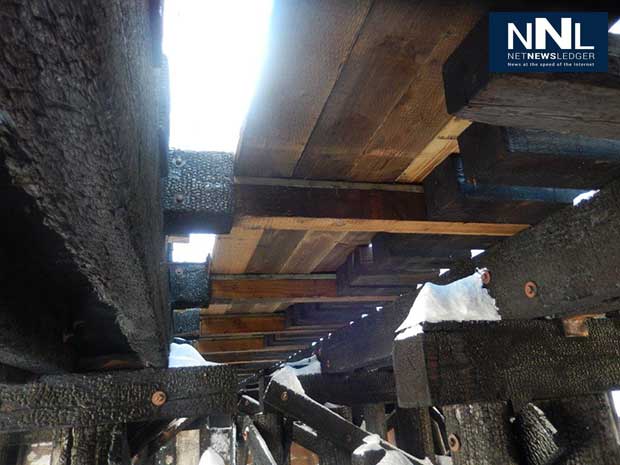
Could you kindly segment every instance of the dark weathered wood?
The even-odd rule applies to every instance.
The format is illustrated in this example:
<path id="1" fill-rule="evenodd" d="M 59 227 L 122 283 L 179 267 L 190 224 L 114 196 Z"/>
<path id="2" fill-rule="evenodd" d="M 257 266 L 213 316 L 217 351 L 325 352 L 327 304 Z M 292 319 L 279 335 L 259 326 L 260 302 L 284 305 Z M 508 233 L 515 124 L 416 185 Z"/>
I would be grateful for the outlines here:
<path id="1" fill-rule="evenodd" d="M 619 91 L 620 85 L 620 37 L 609 33 L 609 72 L 602 73 L 490 73 L 488 67 L 488 26 L 486 21 L 481 21 L 444 64 L 443 75 L 448 112 L 475 121 L 502 126 L 539 129 L 580 134 L 594 137 L 618 139 L 620 124 L 620 114 L 617 110 L 620 103 Z"/>
<path id="2" fill-rule="evenodd" d="M 0 384 L 0 400 L 4 406 L 0 418 L 0 431 L 15 431 L 56 427 L 88 428 L 98 425 L 151 419 L 188 417 L 218 412 L 233 412 L 236 404 L 236 380 L 232 368 L 224 366 L 166 369 L 146 369 L 138 371 L 119 371 L 107 374 L 42 376 L 37 382 L 25 384 Z M 163 391 L 166 395 L 166 402 L 158 407 L 152 403 L 151 398 L 156 391 Z"/>
<path id="3" fill-rule="evenodd" d="M 50 459 L 50 465 L 70 465 L 70 460 L 72 445 L 72 437 L 70 429 L 59 429 L 54 431 L 52 444 L 52 453 Z"/>
<path id="4" fill-rule="evenodd" d="M 616 240 L 620 222 L 620 181 L 614 181 L 593 198 L 574 207 L 567 207 L 549 217 L 534 227 L 504 241 L 477 258 L 473 266 L 485 267 L 491 272 L 491 281 L 488 286 L 503 319 L 514 318 L 533 318 L 552 315 L 599 313 L 618 309 L 617 300 L 620 295 L 620 281 L 617 274 L 606 270 L 615 269 L 620 260 L 620 243 Z M 535 297 L 529 299 L 523 290 L 527 282 L 535 282 L 537 289 Z"/>
<path id="5" fill-rule="evenodd" d="M 426 213 L 426 204 L 423 193 L 388 190 L 370 190 L 285 187 L 279 186 L 236 185 L 235 226 L 244 229 L 310 230 L 339 232 L 379 232 L 445 234 L 466 234 L 500 236 L 511 235 L 523 229 L 524 224 L 499 224 L 494 220 L 488 223 L 470 222 L 466 224 L 460 221 L 428 221 Z"/>
<path id="6" fill-rule="evenodd" d="M 287 454 L 288 450 L 286 443 L 287 440 L 285 432 L 284 420 L 281 415 L 274 413 L 259 413 L 253 417 L 253 422 L 267 446 L 277 465 L 285 465 L 288 460 Z"/>
<path id="7" fill-rule="evenodd" d="M 427 408 L 410 409 L 405 409 L 397 407 L 394 413 L 395 417 L 394 425 L 395 433 L 396 445 L 401 449 L 416 457 L 432 457 L 435 453 L 433 438 L 431 427 L 431 419 Z"/>
<path id="8" fill-rule="evenodd" d="M 513 414 L 512 410 L 506 403 L 496 402 L 462 405 L 452 405 L 443 409 L 446 419 L 448 438 L 456 438 L 459 447 L 451 448 L 453 465 L 521 465 L 517 441 L 512 429 L 510 419 Z"/>
<path id="9" fill-rule="evenodd" d="M 144 363 L 163 368 L 167 362 L 169 318 L 162 270 L 163 248 L 160 193 L 158 88 L 153 64 L 148 4 L 108 0 L 83 3 L 50 3 L 38 0 L 24 5 L 8 5 L 0 20 L 3 36 L 0 92 L 3 96 L 0 136 L 0 176 L 3 192 L 0 219 L 7 226 L 1 235 L 3 263 L 11 263 L 16 274 L 4 276 L 0 284 L 3 306 L 1 313 L 19 315 L 25 322 L 15 334 L 18 341 L 24 334 L 32 347 L 12 362 L 28 370 L 30 364 L 40 372 L 58 371 L 66 354 L 60 321 L 72 330 L 74 321 L 84 321 L 82 330 L 107 328 L 106 335 L 78 342 L 82 350 L 100 354 L 118 351 L 116 344 L 138 353 Z M 33 329 L 49 324 L 50 335 L 39 343 Z M 11 364 L 10 346 L 0 351 L 0 359 Z M 32 250 L 15 261 L 10 259 L 13 250 Z"/>
<path id="10" fill-rule="evenodd" d="M 281 313 L 271 314 L 244 314 L 210 315 L 204 316 L 201 320 L 201 335 L 205 337 L 225 336 L 230 337 L 242 336 L 246 337 L 253 336 L 260 336 L 272 334 L 287 336 L 298 336 L 311 335 L 319 333 L 323 333 L 334 330 L 343 325 L 343 323 L 331 324 L 323 324 L 296 326 L 289 327 L 287 317 Z M 288 341 L 285 345 L 290 345 L 293 341 Z"/>
<path id="11" fill-rule="evenodd" d="M 400 325 L 407 315 L 417 293 L 415 292 L 403 296 L 393 303 L 386 304 L 380 312 L 376 311 L 366 318 L 356 320 L 354 324 L 344 327 L 318 345 L 321 352 L 321 361 L 323 373 L 337 373 L 348 372 L 363 367 L 388 367 L 392 365 L 392 351 L 394 332 Z"/>
<path id="12" fill-rule="evenodd" d="M 199 336 L 200 330 L 200 308 L 189 308 L 191 309 L 173 311 L 173 327 L 174 335 L 186 338 L 190 338 Z"/>
<path id="13" fill-rule="evenodd" d="M 564 447 L 560 442 L 560 435 L 555 425 L 550 422 L 545 413 L 533 404 L 529 403 L 516 415 L 514 424 L 523 459 L 526 465 L 546 465 L 552 463 L 556 463 L 557 459 L 565 452 Z"/>
<path id="14" fill-rule="evenodd" d="M 474 123 L 460 135 L 458 139 L 465 177 L 471 182 L 487 184 L 502 184 L 524 186 L 556 187 L 590 189 L 599 188 L 620 175 L 620 140 L 600 139 L 579 135 L 545 131 L 538 129 L 524 129 L 501 127 L 478 123 Z"/>
<path id="15" fill-rule="evenodd" d="M 366 404 L 362 406 L 362 410 L 366 427 L 365 429 L 371 433 L 379 435 L 383 439 L 387 438 L 385 407 L 384 403 L 374 403 L 370 404 Z"/>
<path id="16" fill-rule="evenodd" d="M 326 463 L 332 465 L 347 465 L 351 463 L 351 454 L 345 450 L 334 445 L 327 437 L 320 435 L 316 431 L 304 424 L 299 422 L 294 422 L 292 429 L 292 440 L 307 449 L 315 453 L 319 456 L 320 463 Z"/>
<path id="17" fill-rule="evenodd" d="M 375 311 L 377 306 L 383 305 L 383 302 L 377 301 L 378 302 L 337 303 L 303 303 L 291 305 L 286 311 L 287 319 L 289 326 L 294 327 L 301 327 L 311 325 L 316 325 L 347 324 L 352 320 L 358 319 L 364 314 L 369 314 Z"/>
<path id="18" fill-rule="evenodd" d="M 393 372 L 380 370 L 380 371 L 339 374 L 324 373 L 320 374 L 298 376 L 300 381 L 307 395 L 320 403 L 328 402 L 339 405 L 355 405 L 376 402 L 393 402 L 397 399 Z"/>
<path id="19" fill-rule="evenodd" d="M 437 167 L 424 181 L 426 202 L 429 220 L 464 221 L 534 224 L 573 200 L 582 191 L 544 188 L 537 188 L 485 185 L 471 183 L 462 177 L 462 159 L 457 155 L 452 155 Z"/>
<path id="20" fill-rule="evenodd" d="M 176 465 L 176 441 L 170 441 L 164 445 L 155 453 L 154 462 L 155 465 Z"/>
<path id="21" fill-rule="evenodd" d="M 613 465 L 620 463 L 620 447 L 617 441 L 617 433 L 612 411 L 606 393 L 586 396 L 537 402 L 536 404 L 558 431 L 558 439 L 564 451 L 556 463 L 564 465 L 573 464 L 590 464 Z"/>
<path id="22" fill-rule="evenodd" d="M 424 333 L 394 342 L 394 367 L 399 405 L 403 407 L 437 406 L 499 400 L 511 400 L 518 405 L 537 399 L 559 398 L 607 391 L 620 386 L 620 369 L 616 362 L 620 354 L 620 326 L 613 320 L 592 320 L 588 322 L 590 337 L 566 338 L 559 321 L 549 320 L 516 321 L 426 324 Z"/>
<path id="23" fill-rule="evenodd" d="M 248 415 L 254 415 L 260 413 L 262 409 L 259 401 L 247 395 L 242 395 L 239 400 L 238 405 L 238 409 L 239 411 Z"/>
<path id="24" fill-rule="evenodd" d="M 269 448 L 265 440 L 250 418 L 251 417 L 245 417 L 243 425 L 243 437 L 247 442 L 252 455 L 253 463 L 260 465 L 278 465 Z"/>

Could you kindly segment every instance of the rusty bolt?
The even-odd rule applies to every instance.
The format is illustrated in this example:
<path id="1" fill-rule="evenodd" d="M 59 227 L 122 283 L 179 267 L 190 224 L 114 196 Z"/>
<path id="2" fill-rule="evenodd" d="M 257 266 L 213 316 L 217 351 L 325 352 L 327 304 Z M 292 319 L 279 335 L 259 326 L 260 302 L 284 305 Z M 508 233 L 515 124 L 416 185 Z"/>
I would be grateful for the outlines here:
<path id="1" fill-rule="evenodd" d="M 289 392 L 285 391 L 281 393 L 280 397 L 282 401 L 287 401 L 288 399 L 288 393 Z"/>
<path id="2" fill-rule="evenodd" d="M 452 433 L 448 436 L 448 442 L 449 448 L 452 452 L 456 452 L 460 450 L 461 446 L 461 443 L 459 438 L 456 434 Z"/>
<path id="3" fill-rule="evenodd" d="M 158 407 L 162 406 L 166 403 L 167 397 L 166 393 L 162 391 L 156 391 L 151 395 L 151 400 L 152 404 Z"/>
<path id="4" fill-rule="evenodd" d="M 242 437 L 243 435 L 243 440 L 246 441 L 248 440 L 249 432 L 248 434 L 248 429 L 246 428 L 243 432 Z"/>
<path id="5" fill-rule="evenodd" d="M 491 276 L 489 272 L 485 270 L 485 271 L 482 272 L 481 277 L 482 282 L 484 285 L 488 285 L 491 281 Z"/>
<path id="6" fill-rule="evenodd" d="M 525 295 L 529 298 L 534 298 L 537 294 L 537 287 L 536 283 L 532 281 L 529 281 L 525 284 L 524 289 Z"/>

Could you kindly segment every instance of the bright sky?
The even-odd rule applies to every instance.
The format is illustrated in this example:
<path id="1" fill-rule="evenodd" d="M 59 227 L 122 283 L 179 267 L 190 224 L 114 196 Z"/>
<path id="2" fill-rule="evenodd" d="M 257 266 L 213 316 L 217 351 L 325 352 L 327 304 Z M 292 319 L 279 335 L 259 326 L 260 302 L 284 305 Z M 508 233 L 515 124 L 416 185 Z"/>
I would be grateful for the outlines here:
<path id="1" fill-rule="evenodd" d="M 252 96 L 264 56 L 272 4 L 271 0 L 165 0 L 163 49 L 169 60 L 171 104 L 171 128 L 170 143 L 171 147 L 190 150 L 235 151 L 241 127 Z"/>
<path id="2" fill-rule="evenodd" d="M 272 4 L 272 0 L 166 0 L 164 12 L 164 51 L 168 58 L 170 73 L 171 123 L 170 146 L 178 149 L 235 152 L 239 134 L 253 94 L 264 56 Z M 203 262 L 213 249 L 214 235 L 191 234 L 189 243 L 175 243 L 173 247 L 173 262 Z"/>

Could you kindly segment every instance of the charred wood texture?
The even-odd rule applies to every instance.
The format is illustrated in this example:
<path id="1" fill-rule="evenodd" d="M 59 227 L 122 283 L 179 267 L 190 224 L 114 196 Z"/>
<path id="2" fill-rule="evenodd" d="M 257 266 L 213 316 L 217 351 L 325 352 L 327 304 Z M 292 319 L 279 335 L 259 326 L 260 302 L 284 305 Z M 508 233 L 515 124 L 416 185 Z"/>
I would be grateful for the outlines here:
<path id="1" fill-rule="evenodd" d="M 600 139 L 579 135 L 545 131 L 538 129 L 524 129 L 492 126 L 475 122 L 458 137 L 460 151 L 463 161 L 464 177 L 471 182 L 526 186 L 556 187 L 590 189 L 599 188 L 620 175 L 620 140 Z"/>
<path id="2" fill-rule="evenodd" d="M 620 367 L 617 362 L 620 352 L 620 327 L 614 320 L 589 320 L 589 337 L 567 338 L 560 322 L 551 320 L 426 324 L 424 333 L 395 342 L 394 365 L 399 405 L 405 407 L 437 406 L 499 400 L 511 400 L 522 406 L 531 400 L 567 397 L 607 391 L 620 385 Z"/>
<path id="3" fill-rule="evenodd" d="M 431 427 L 431 419 L 427 408 L 412 409 L 405 409 L 397 407 L 395 413 L 395 420 L 394 424 L 396 444 L 399 448 L 417 457 L 423 457 L 432 456 L 435 452 Z"/>
<path id="4" fill-rule="evenodd" d="M 311 375 L 301 375 L 299 379 L 307 395 L 318 402 L 352 406 L 353 405 L 383 402 L 394 402 L 396 398 L 396 388 L 392 371 L 376 371 L 341 374 L 330 374 L 326 373 Z"/>
<path id="5" fill-rule="evenodd" d="M 585 135 L 589 137 L 619 139 L 620 115 L 617 110 L 620 103 L 620 38 L 609 33 L 608 73 L 490 73 L 488 66 L 488 23 L 485 17 L 470 33 L 444 64 L 443 73 L 446 101 L 448 112 L 469 120 L 501 126 L 538 129 Z"/>
<path id="6" fill-rule="evenodd" d="M 261 413 L 253 417 L 253 422 L 266 444 L 274 459 L 277 465 L 285 465 L 288 460 L 288 449 L 286 431 L 283 416 L 273 413 Z"/>
<path id="7" fill-rule="evenodd" d="M 38 429 L 53 427 L 72 427 L 85 430 L 99 425 L 158 419 L 168 419 L 216 413 L 227 413 L 235 411 L 236 397 L 236 381 L 232 368 L 224 366 L 166 369 L 146 369 L 138 371 L 120 371 L 108 374 L 86 375 L 68 375 L 46 376 L 33 383 L 23 384 L 0 384 L 0 398 L 3 408 L 0 418 L 0 431 L 14 431 Z M 163 405 L 161 394 L 158 399 L 153 396 L 164 392 Z"/>
<path id="8" fill-rule="evenodd" d="M 3 191 L 0 214 L 3 225 L 1 254 L 3 262 L 16 264 L 0 278 L 3 316 L 0 361 L 38 372 L 58 371 L 71 366 L 71 351 L 66 343 L 76 321 L 82 321 L 83 340 L 75 333 L 82 354 L 93 355 L 134 350 L 144 362 L 161 368 L 167 362 L 168 319 L 166 290 L 162 270 L 163 254 L 156 71 L 153 66 L 150 14 L 147 2 L 104 1 L 74 2 L 36 0 L 31 2 L 5 2 L 0 24 L 3 35 L 0 80 L 2 111 L 0 126 L 0 185 Z M 15 341 L 12 346 L 6 339 L 4 327 Z M 31 348 L 19 347 L 20 340 L 27 341 Z"/>
<path id="9" fill-rule="evenodd" d="M 446 424 L 451 453 L 454 465 L 521 465 L 517 441 L 510 421 L 512 410 L 507 403 L 495 402 L 489 403 L 458 405 L 452 405 L 443 409 L 446 417 Z"/>
<path id="10" fill-rule="evenodd" d="M 208 307 L 210 299 L 210 261 L 203 263 L 173 263 L 169 264 L 169 273 L 170 301 L 173 309 L 183 309 L 197 307 Z"/>
<path id="11" fill-rule="evenodd" d="M 249 450 L 252 455 L 253 463 L 260 465 L 278 465 L 269 448 L 265 440 L 257 428 L 249 417 L 245 417 L 243 425 L 243 436 L 248 445 Z"/>

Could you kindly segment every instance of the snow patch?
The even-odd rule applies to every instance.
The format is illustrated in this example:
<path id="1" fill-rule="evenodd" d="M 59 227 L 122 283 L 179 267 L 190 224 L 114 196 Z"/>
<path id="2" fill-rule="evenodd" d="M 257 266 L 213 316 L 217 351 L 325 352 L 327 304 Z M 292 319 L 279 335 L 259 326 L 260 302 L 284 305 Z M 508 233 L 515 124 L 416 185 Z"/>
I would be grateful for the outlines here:
<path id="1" fill-rule="evenodd" d="M 210 447 L 205 450 L 205 451 L 201 457 L 198 465 L 226 465 L 222 457 Z"/>
<path id="2" fill-rule="evenodd" d="M 305 392 L 297 376 L 295 369 L 289 366 L 285 366 L 273 373 L 271 377 L 271 381 L 274 381 L 292 391 L 301 395 L 305 395 Z"/>
<path id="3" fill-rule="evenodd" d="M 290 362 L 286 363 L 286 365 L 294 369 L 297 376 L 312 375 L 317 374 L 321 374 L 321 365 L 316 355 L 311 355 L 313 356 L 302 359 L 298 361 Z"/>
<path id="4" fill-rule="evenodd" d="M 198 366 L 210 366 L 219 365 L 219 363 L 212 362 L 205 360 L 199 352 L 192 346 L 188 344 L 181 344 L 171 343 L 169 357 L 169 368 L 191 367 Z"/>
<path id="5" fill-rule="evenodd" d="M 421 323 L 426 322 L 459 321 L 470 321 L 501 320 L 500 315 L 494 299 L 490 296 L 487 289 L 483 287 L 482 276 L 483 270 L 479 270 L 470 276 L 445 285 L 438 285 L 427 282 L 421 289 L 406 318 L 396 331 L 396 340 L 400 340 L 417 335 L 422 332 Z"/>

